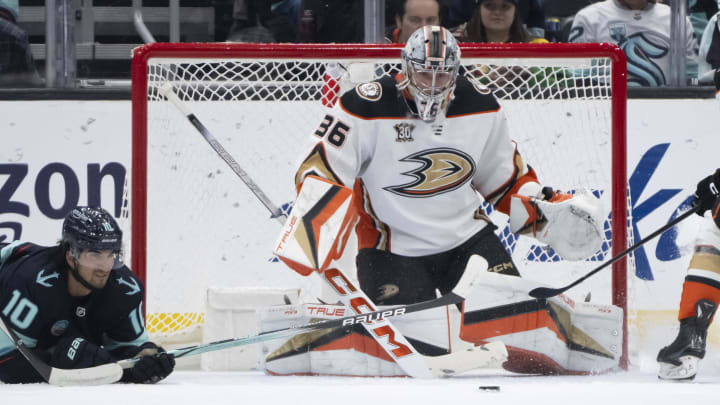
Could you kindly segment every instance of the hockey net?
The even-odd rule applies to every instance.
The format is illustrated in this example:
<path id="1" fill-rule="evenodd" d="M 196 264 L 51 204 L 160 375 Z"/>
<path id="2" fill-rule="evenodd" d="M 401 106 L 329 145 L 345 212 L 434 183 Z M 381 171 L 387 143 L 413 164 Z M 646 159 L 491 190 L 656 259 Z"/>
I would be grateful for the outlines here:
<path id="1" fill-rule="evenodd" d="M 306 299 L 313 300 L 326 294 L 321 287 L 270 260 L 272 245 L 280 229 L 265 208 L 235 174 L 222 161 L 176 107 L 161 95 L 161 86 L 168 84 L 277 207 L 294 199 L 294 174 L 306 145 L 327 108 L 335 102 L 339 94 L 358 83 L 387 75 L 394 76 L 399 70 L 399 47 L 378 45 L 151 44 L 135 49 L 133 61 L 133 154 L 131 187 L 132 267 L 147 283 L 146 326 L 153 337 L 189 334 L 203 324 L 206 287 L 299 287 Z M 534 240 L 510 234 L 505 216 L 484 205 L 498 227 L 497 233 L 525 276 L 558 286 L 567 284 L 626 248 L 632 239 L 626 189 L 624 57 L 617 47 L 600 44 L 524 44 L 516 45 L 462 45 L 463 75 L 493 90 L 507 114 L 512 135 L 526 161 L 538 172 L 542 183 L 567 192 L 588 188 L 602 200 L 608 212 L 602 249 L 586 261 L 566 263 L 550 249 L 537 245 Z M 581 300 L 591 291 L 593 302 L 613 303 L 627 309 L 626 260 L 619 260 L 611 271 L 605 271 L 567 294 Z"/>

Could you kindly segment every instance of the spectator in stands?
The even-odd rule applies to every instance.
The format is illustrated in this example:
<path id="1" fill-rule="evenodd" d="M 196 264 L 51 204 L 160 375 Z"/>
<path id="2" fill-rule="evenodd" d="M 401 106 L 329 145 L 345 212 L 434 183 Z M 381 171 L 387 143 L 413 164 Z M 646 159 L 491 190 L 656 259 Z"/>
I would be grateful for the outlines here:
<path id="1" fill-rule="evenodd" d="M 718 12 L 718 4 L 717 0 L 688 0 L 687 13 L 692 23 L 696 38 L 701 38 L 703 31 L 714 14 Z"/>
<path id="2" fill-rule="evenodd" d="M 526 30 L 534 37 L 541 38 L 545 37 L 545 23 L 544 0 L 519 0 L 514 2 L 517 8 L 516 12 L 524 25 Z M 478 6 L 483 0 L 445 0 L 447 7 L 447 21 L 444 23 L 449 27 L 457 27 L 469 21 L 475 13 Z"/>
<path id="3" fill-rule="evenodd" d="M 364 43 L 364 0 L 302 0 L 302 5 L 300 13 L 299 42 L 338 43 Z"/>
<path id="4" fill-rule="evenodd" d="M 233 24 L 230 30 L 227 40 L 231 42 L 258 42 L 262 43 L 275 42 L 293 42 L 297 41 L 300 9 L 302 0 L 234 0 L 233 7 Z"/>
<path id="5" fill-rule="evenodd" d="M 700 45 L 699 69 L 698 76 L 701 82 L 706 81 L 710 81 L 714 82 L 716 89 L 720 90 L 720 12 L 711 17 L 703 33 Z"/>
<path id="6" fill-rule="evenodd" d="M 23 86 L 30 86 L 40 84 L 40 79 L 36 70 L 28 39 L 27 33 L 16 24 L 19 13 L 19 7 L 18 0 L 0 0 L 0 86 L 5 86 L 10 85 L 14 87 Z"/>
<path id="7" fill-rule="evenodd" d="M 669 5 L 657 4 L 655 0 L 606 0 L 588 6 L 579 11 L 574 19 L 569 38 L 570 42 L 584 43 L 593 42 L 610 42 L 618 44 L 627 56 L 628 74 L 628 86 L 648 86 L 653 87 L 666 85 L 670 67 L 670 34 L 671 14 Z M 697 44 L 690 21 L 687 19 L 685 38 L 687 62 L 694 64 L 697 60 Z"/>
<path id="8" fill-rule="evenodd" d="M 396 25 L 388 37 L 389 42 L 396 43 L 405 43 L 411 34 L 420 27 L 427 25 L 440 25 L 440 12 L 441 6 L 438 0 L 399 0 L 395 15 L 395 21 Z"/>
<path id="9" fill-rule="evenodd" d="M 518 11 L 518 0 L 479 0 L 479 4 L 470 20 L 461 32 L 459 36 L 466 42 L 517 43 L 547 43 L 546 39 L 533 37 L 527 30 L 520 19 Z"/>
<path id="10" fill-rule="evenodd" d="M 269 43 L 276 42 L 272 32 L 266 27 L 261 24 L 259 15 L 263 12 L 259 10 L 265 4 L 255 4 L 263 2 L 263 0 L 256 1 L 254 0 L 234 0 L 233 7 L 233 23 L 230 29 L 227 40 L 229 42 L 238 42 Z"/>

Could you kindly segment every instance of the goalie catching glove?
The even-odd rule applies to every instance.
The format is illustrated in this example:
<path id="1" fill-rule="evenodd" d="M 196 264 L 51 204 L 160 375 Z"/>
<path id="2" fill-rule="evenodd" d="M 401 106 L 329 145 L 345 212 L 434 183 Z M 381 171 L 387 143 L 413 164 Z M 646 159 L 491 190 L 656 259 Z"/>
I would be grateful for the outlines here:
<path id="1" fill-rule="evenodd" d="M 515 233 L 530 234 L 539 241 L 547 244 L 566 260 L 582 260 L 592 255 L 600 249 L 603 238 L 603 210 L 599 199 L 595 198 L 590 192 L 584 190 L 577 192 L 574 196 L 553 191 L 548 187 L 543 187 L 542 192 L 542 198 L 532 197 L 516 194 L 511 197 L 510 210 L 510 230 Z"/>

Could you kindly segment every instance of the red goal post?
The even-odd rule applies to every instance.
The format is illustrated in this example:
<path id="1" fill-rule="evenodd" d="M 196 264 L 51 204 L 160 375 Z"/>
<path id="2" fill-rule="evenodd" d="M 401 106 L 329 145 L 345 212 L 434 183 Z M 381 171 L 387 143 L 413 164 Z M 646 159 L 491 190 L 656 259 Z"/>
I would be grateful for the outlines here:
<path id="1" fill-rule="evenodd" d="M 165 82 L 171 82 L 182 100 L 187 102 L 233 156 L 278 205 L 287 202 L 286 191 L 273 191 L 278 179 L 263 178 L 275 169 L 285 177 L 298 156 L 300 141 L 288 141 L 284 136 L 302 138 L 310 133 L 300 120 L 318 121 L 317 111 L 331 104 L 338 66 L 351 77 L 354 63 L 365 66 L 363 76 L 372 75 L 393 74 L 402 46 L 394 44 L 300 44 L 154 43 L 134 49 L 132 68 L 132 163 L 130 211 L 131 235 L 130 252 L 132 269 L 146 283 L 149 332 L 172 333 L 192 323 L 202 323 L 201 308 L 174 309 L 164 304 L 168 300 L 199 301 L 187 291 L 215 282 L 237 285 L 268 282 L 264 261 L 270 249 L 249 262 L 248 257 L 263 247 L 241 234 L 236 241 L 233 233 L 271 233 L 264 223 L 246 222 L 245 216 L 277 226 L 253 204 L 242 183 L 230 175 L 219 158 L 204 155 L 206 147 L 199 138 L 182 116 L 165 103 L 157 88 Z M 590 184 L 596 175 L 604 180 L 587 186 L 608 199 L 610 214 L 606 230 L 609 239 L 598 256 L 558 278 L 557 285 L 578 277 L 628 247 L 629 217 L 626 172 L 626 60 L 622 51 L 613 44 L 461 44 L 464 74 L 495 91 L 503 107 L 509 106 L 509 120 L 523 122 L 517 132 L 520 151 L 548 184 L 574 190 L 585 179 L 560 180 L 560 176 L 574 177 L 577 167 L 588 166 L 586 182 Z M 627 260 L 614 263 L 609 288 L 612 303 L 624 309 L 625 319 L 621 366 L 628 366 L 628 297 Z M 519 265 L 557 265 L 558 259 L 533 245 L 519 260 Z M 532 160 L 526 149 L 542 149 L 544 144 L 558 145 L 566 139 L 582 137 L 566 147 L 568 158 L 553 150 Z M 228 260 L 238 266 L 249 263 L 242 271 L 222 270 L 225 274 L 241 272 L 227 281 L 206 272 L 223 268 Z M 590 157 L 558 169 L 558 176 L 550 172 L 584 151 L 584 144 Z M 513 235 L 500 235 L 510 250 L 520 245 Z M 596 163 L 584 163 L 599 149 L 609 152 Z M 546 105 L 559 116 L 553 118 L 543 109 L 529 119 L 525 116 Z M 237 219 L 243 232 L 223 229 Z M 176 322 L 181 325 L 163 329 L 154 322 Z M 235 201 L 219 208 L 213 204 L 226 197 Z M 160 319 L 150 318 L 159 304 Z M 195 226 L 218 220 L 214 225 Z M 574 121 L 564 130 L 565 121 Z"/>

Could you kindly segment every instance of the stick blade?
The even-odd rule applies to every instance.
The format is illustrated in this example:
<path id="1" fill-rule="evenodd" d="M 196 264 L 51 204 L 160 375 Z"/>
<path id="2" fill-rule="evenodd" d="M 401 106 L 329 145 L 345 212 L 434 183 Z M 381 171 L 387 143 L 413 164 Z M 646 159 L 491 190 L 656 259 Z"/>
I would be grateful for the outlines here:
<path id="1" fill-rule="evenodd" d="M 52 368 L 48 381 L 49 384 L 60 386 L 81 386 L 100 385 L 114 383 L 121 379 L 123 372 L 122 367 L 116 363 L 107 364 L 90 368 L 74 369 L 62 369 Z"/>
<path id="2" fill-rule="evenodd" d="M 534 298 L 541 299 L 552 297 L 562 293 L 565 289 L 557 289 L 546 287 L 539 287 L 530 291 L 528 294 L 529 295 Z"/>
<path id="3" fill-rule="evenodd" d="M 474 346 L 442 356 L 428 357 L 428 364 L 434 376 L 439 377 L 447 377 L 475 369 L 501 366 L 499 365 L 507 360 L 508 354 L 505 343 L 498 341 L 482 345 Z"/>

